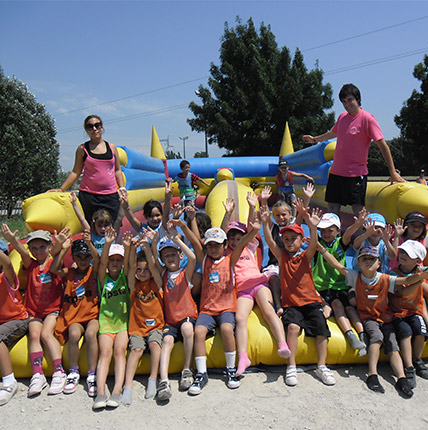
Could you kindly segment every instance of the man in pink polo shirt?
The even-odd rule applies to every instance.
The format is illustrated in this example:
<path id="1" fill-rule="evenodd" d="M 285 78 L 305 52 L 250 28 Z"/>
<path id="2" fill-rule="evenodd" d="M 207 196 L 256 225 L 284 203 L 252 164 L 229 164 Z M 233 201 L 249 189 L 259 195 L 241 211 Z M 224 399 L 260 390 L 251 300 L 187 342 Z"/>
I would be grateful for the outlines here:
<path id="1" fill-rule="evenodd" d="M 406 182 L 396 171 L 389 147 L 385 141 L 381 130 L 375 118 L 369 113 L 361 108 L 361 97 L 359 89 L 354 84 L 345 84 L 339 93 L 339 97 L 346 111 L 341 114 L 331 130 L 319 136 L 303 135 L 303 141 L 313 144 L 337 137 L 337 142 L 332 165 L 330 171 L 326 190 L 325 199 L 328 203 L 328 211 L 339 214 L 341 205 L 352 205 L 353 212 L 356 217 L 365 204 L 368 171 L 367 167 L 369 147 L 372 140 L 377 144 L 388 167 L 392 182 Z"/>

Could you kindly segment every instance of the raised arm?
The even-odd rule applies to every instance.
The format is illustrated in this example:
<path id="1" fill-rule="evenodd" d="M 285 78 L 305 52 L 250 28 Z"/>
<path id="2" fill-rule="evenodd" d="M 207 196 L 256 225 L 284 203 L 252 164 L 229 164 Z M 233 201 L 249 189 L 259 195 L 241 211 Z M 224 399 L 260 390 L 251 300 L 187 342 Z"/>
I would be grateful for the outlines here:
<path id="1" fill-rule="evenodd" d="M 127 194 L 120 194 L 119 197 L 121 205 L 124 211 L 125 216 L 128 220 L 130 223 L 132 227 L 137 233 L 141 230 L 142 224 L 135 216 L 133 212 L 130 208 Z"/>
<path id="2" fill-rule="evenodd" d="M 310 242 L 306 251 L 306 257 L 310 262 L 314 256 L 317 249 L 318 240 L 318 236 L 317 227 L 321 219 L 321 210 L 318 208 L 314 208 L 311 214 L 305 207 L 303 217 L 310 230 Z M 297 205 L 297 209 L 299 212 L 300 207 Z"/>
<path id="3" fill-rule="evenodd" d="M 11 243 L 13 247 L 21 256 L 22 261 L 25 269 L 31 265 L 32 260 L 31 256 L 29 252 L 22 243 L 17 240 L 17 236 L 18 230 L 12 233 L 7 224 L 2 224 L 2 233 L 5 240 Z"/>
<path id="4" fill-rule="evenodd" d="M 167 230 L 167 224 L 169 220 L 171 209 L 171 201 L 173 193 L 173 186 L 172 181 L 165 180 L 165 198 L 162 216 L 162 223 L 165 230 Z"/>
<path id="5" fill-rule="evenodd" d="M 162 290 L 162 286 L 163 284 L 162 280 L 161 273 L 157 264 L 156 265 L 157 256 L 156 259 L 152 251 L 152 248 L 147 240 L 143 238 L 140 241 L 140 247 L 144 250 L 146 257 L 149 269 L 152 275 L 153 279 L 160 290 Z"/>
<path id="6" fill-rule="evenodd" d="M 366 218 L 369 214 L 369 212 L 365 209 L 367 208 L 364 208 L 360 210 L 358 217 L 354 217 L 354 223 L 352 224 L 348 227 L 343 235 L 342 240 L 344 245 L 346 246 L 350 244 L 352 237 L 364 224 Z"/>
<path id="7" fill-rule="evenodd" d="M 263 229 L 265 240 L 268 246 L 272 252 L 279 262 L 281 261 L 282 253 L 281 249 L 273 239 L 269 223 L 271 215 L 268 206 L 262 206 L 261 211 L 261 217 Z"/>
<path id="8" fill-rule="evenodd" d="M 83 234 L 82 235 L 82 239 L 85 240 L 85 241 L 89 248 L 93 261 L 92 276 L 96 278 L 97 276 L 99 266 L 100 262 L 100 256 L 94 245 L 91 240 L 91 237 L 90 230 L 84 230 Z"/>
<path id="9" fill-rule="evenodd" d="M 249 207 L 249 212 L 247 222 L 247 227 L 248 231 L 252 228 L 251 225 L 254 222 L 256 214 L 257 206 L 258 201 L 257 196 L 253 191 L 249 191 L 248 193 L 247 191 L 247 200 Z"/>
<path id="10" fill-rule="evenodd" d="M 308 181 L 313 183 L 314 181 L 314 179 L 310 176 L 304 173 L 298 172 L 294 172 L 294 171 L 292 172 L 293 176 L 298 177 L 303 177 L 307 179 Z"/>
<path id="11" fill-rule="evenodd" d="M 428 279 L 428 271 L 422 271 L 419 267 L 418 270 L 415 274 L 405 277 L 396 277 L 395 284 L 398 292 L 405 296 L 412 294 L 420 285 L 422 280 Z"/>
<path id="12" fill-rule="evenodd" d="M 230 222 L 231 216 L 235 208 L 236 204 L 234 199 L 227 196 L 226 201 L 222 201 L 225 212 L 220 228 L 224 231 L 227 231 L 227 228 Z"/>
<path id="13" fill-rule="evenodd" d="M 105 235 L 105 243 L 102 252 L 99 265 L 98 272 L 98 276 L 100 285 L 103 286 L 107 270 L 108 265 L 109 251 L 112 244 L 116 238 L 116 233 L 113 228 L 109 226 L 106 230 Z"/>
<path id="14" fill-rule="evenodd" d="M 355 249 L 359 249 L 367 238 L 376 231 L 375 222 L 368 221 L 366 225 L 364 233 L 358 236 L 354 239 L 353 245 Z"/>
<path id="15" fill-rule="evenodd" d="M 90 230 L 90 226 L 85 217 L 79 206 L 77 201 L 77 197 L 75 192 L 71 192 L 70 195 L 70 201 L 74 210 L 75 213 L 81 225 L 83 230 Z"/>
<path id="16" fill-rule="evenodd" d="M 63 259 L 67 252 L 71 247 L 72 245 L 72 241 L 70 237 L 62 244 L 62 247 L 60 251 L 54 258 L 52 263 L 50 267 L 50 271 L 55 274 L 61 276 L 65 276 L 68 272 L 68 268 L 63 268 L 62 265 Z"/>
<path id="17" fill-rule="evenodd" d="M 70 228 L 66 227 L 64 227 L 58 234 L 55 229 L 54 232 L 54 236 L 55 242 L 52 248 L 50 254 L 54 257 L 60 252 L 65 241 L 69 239 L 70 237 Z"/>
<path id="18" fill-rule="evenodd" d="M 124 273 L 127 278 L 128 278 L 129 265 L 129 261 L 131 248 L 132 236 L 131 232 L 127 231 L 123 234 L 122 240 L 122 244 L 124 248 Z"/>
<path id="19" fill-rule="evenodd" d="M 17 280 L 13 265 L 12 264 L 10 259 L 6 254 L 1 251 L 0 252 L 0 266 L 2 266 L 4 274 L 10 286 L 14 289 L 14 290 L 19 288 L 19 280 L 17 285 L 15 285 L 15 284 Z"/>
<path id="20" fill-rule="evenodd" d="M 398 251 L 391 242 L 391 239 L 394 233 L 394 231 L 393 227 L 389 224 L 387 224 L 385 228 L 383 233 L 382 238 L 385 244 L 387 252 L 387 255 L 390 260 L 394 260 L 397 257 Z"/>

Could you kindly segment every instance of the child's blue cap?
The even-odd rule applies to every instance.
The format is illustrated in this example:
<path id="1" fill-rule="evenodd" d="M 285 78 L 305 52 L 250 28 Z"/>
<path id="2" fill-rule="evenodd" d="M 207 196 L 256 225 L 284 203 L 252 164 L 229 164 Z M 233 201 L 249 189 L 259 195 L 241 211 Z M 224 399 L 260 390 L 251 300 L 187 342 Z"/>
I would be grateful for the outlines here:
<path id="1" fill-rule="evenodd" d="M 9 248 L 8 249 L 8 245 L 4 240 L 0 239 L 0 251 L 5 252 L 3 253 L 7 253 Z"/>
<path id="2" fill-rule="evenodd" d="M 358 254 L 358 258 L 359 258 L 366 255 L 374 257 L 379 258 L 379 254 L 376 248 L 372 247 L 363 247 L 359 249 Z"/>
<path id="3" fill-rule="evenodd" d="M 376 213 L 371 213 L 366 219 L 366 221 L 365 226 L 366 224 L 366 227 L 368 222 L 373 223 L 374 221 L 375 226 L 378 227 L 385 228 L 386 226 L 386 221 L 382 214 Z"/>
<path id="4" fill-rule="evenodd" d="M 181 248 L 170 239 L 168 238 L 164 238 L 160 241 L 159 246 L 159 252 L 163 249 L 169 247 L 174 248 L 178 250 Z"/>

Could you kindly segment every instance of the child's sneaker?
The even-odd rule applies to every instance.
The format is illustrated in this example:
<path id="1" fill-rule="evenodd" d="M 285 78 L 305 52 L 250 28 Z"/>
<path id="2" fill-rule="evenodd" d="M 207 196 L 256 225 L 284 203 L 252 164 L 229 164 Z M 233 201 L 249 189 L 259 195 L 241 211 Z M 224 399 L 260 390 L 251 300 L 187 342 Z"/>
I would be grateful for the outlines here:
<path id="1" fill-rule="evenodd" d="M 106 407 L 113 408 L 117 408 L 120 404 L 121 400 L 121 396 L 122 395 L 113 393 L 110 397 L 106 402 Z"/>
<path id="2" fill-rule="evenodd" d="M 423 360 L 420 358 L 415 360 L 414 360 L 413 364 L 415 368 L 416 372 L 416 374 L 420 377 L 424 379 L 428 379 L 428 368 L 425 364 Z"/>
<path id="3" fill-rule="evenodd" d="M 105 395 L 97 395 L 94 402 L 93 406 L 93 410 L 97 410 L 104 409 L 106 406 L 107 400 L 107 396 Z"/>
<path id="4" fill-rule="evenodd" d="M 189 369 L 183 369 L 179 383 L 179 390 L 182 391 L 187 391 L 193 383 L 194 379 L 192 371 Z"/>
<path id="5" fill-rule="evenodd" d="M 171 398 L 172 397 L 172 393 L 169 381 L 161 381 L 158 388 L 157 395 L 157 399 L 160 401 L 165 401 Z"/>
<path id="6" fill-rule="evenodd" d="M 88 375 L 87 379 L 86 379 L 88 395 L 91 397 L 96 397 L 97 395 L 96 376 L 97 375 L 91 374 L 93 375 Z"/>
<path id="7" fill-rule="evenodd" d="M 80 378 L 80 374 L 76 372 L 72 372 L 67 376 L 63 392 L 66 394 L 71 394 L 75 392 L 78 386 L 78 385 Z"/>
<path id="8" fill-rule="evenodd" d="M 11 399 L 16 393 L 18 389 L 18 384 L 16 380 L 10 385 L 8 386 L 1 385 L 0 388 L 0 406 L 5 404 L 9 402 Z"/>
<path id="9" fill-rule="evenodd" d="M 235 389 L 239 387 L 240 387 L 241 381 L 240 383 L 239 377 L 236 376 L 236 368 L 226 368 L 227 383 L 227 387 L 231 389 Z"/>
<path id="10" fill-rule="evenodd" d="M 395 386 L 398 392 L 402 394 L 403 396 L 407 398 L 411 398 L 414 394 L 410 385 L 407 379 L 408 378 L 403 377 L 398 379 Z"/>
<path id="11" fill-rule="evenodd" d="M 286 385 L 291 386 L 296 386 L 298 382 L 297 379 L 297 370 L 296 366 L 289 365 L 288 367 L 287 365 L 286 376 L 286 380 L 285 378 Z"/>
<path id="12" fill-rule="evenodd" d="M 366 383 L 369 389 L 375 392 L 381 393 L 385 393 L 385 389 L 384 388 L 381 384 L 379 380 L 378 375 L 374 374 L 371 375 L 367 377 Z"/>
<path id="13" fill-rule="evenodd" d="M 316 374 L 321 380 L 325 385 L 335 385 L 336 382 L 334 377 L 331 371 L 324 365 L 317 367 L 316 371 L 315 372 Z"/>
<path id="14" fill-rule="evenodd" d="M 414 367 L 412 366 L 408 366 L 410 367 L 404 368 L 404 370 L 405 376 L 411 388 L 416 388 L 416 371 Z"/>
<path id="15" fill-rule="evenodd" d="M 191 395 L 198 395 L 200 394 L 202 390 L 208 382 L 208 376 L 206 372 L 202 373 L 197 373 L 195 377 L 195 379 L 193 383 L 187 392 Z"/>
<path id="16" fill-rule="evenodd" d="M 49 389 L 48 391 L 48 395 L 54 395 L 62 393 L 64 389 L 64 387 L 66 380 L 66 374 L 61 371 L 55 371 L 52 376 L 51 384 Z"/>
<path id="17" fill-rule="evenodd" d="M 44 374 L 36 373 L 31 377 L 28 393 L 28 397 L 31 397 L 40 394 L 43 389 L 48 386 L 46 378 Z"/>

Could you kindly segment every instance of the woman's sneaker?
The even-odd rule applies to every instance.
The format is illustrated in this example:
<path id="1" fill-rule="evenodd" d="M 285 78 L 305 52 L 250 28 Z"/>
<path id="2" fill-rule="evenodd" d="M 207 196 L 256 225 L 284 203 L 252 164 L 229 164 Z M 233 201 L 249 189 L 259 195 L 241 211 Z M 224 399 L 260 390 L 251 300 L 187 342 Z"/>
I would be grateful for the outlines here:
<path id="1" fill-rule="evenodd" d="M 195 377 L 195 379 L 193 383 L 187 392 L 191 395 L 198 395 L 200 394 L 202 390 L 208 382 L 208 376 L 206 372 L 202 373 L 198 372 Z"/>
<path id="2" fill-rule="evenodd" d="M 63 392 L 66 394 L 71 394 L 75 392 L 78 386 L 78 385 L 80 378 L 80 374 L 76 372 L 72 372 L 67 376 Z"/>
<path id="3" fill-rule="evenodd" d="M 51 384 L 49 389 L 48 392 L 49 395 L 54 395 L 62 393 L 64 389 L 64 386 L 66 381 L 66 377 L 67 377 L 65 373 L 61 371 L 55 371 L 52 376 Z"/>
<path id="4" fill-rule="evenodd" d="M 87 386 L 88 395 L 91 397 L 96 397 L 97 393 L 96 379 L 96 375 L 89 375 L 86 380 Z"/>
<path id="5" fill-rule="evenodd" d="M 32 397 L 37 395 L 40 394 L 43 389 L 47 387 L 47 382 L 46 378 L 44 374 L 37 373 L 32 376 L 29 387 L 28 393 L 28 397 Z"/>
<path id="6" fill-rule="evenodd" d="M 239 387 L 241 383 L 239 379 L 240 378 L 236 376 L 236 368 L 226 368 L 227 383 L 227 387 L 231 389 L 235 389 Z"/>

